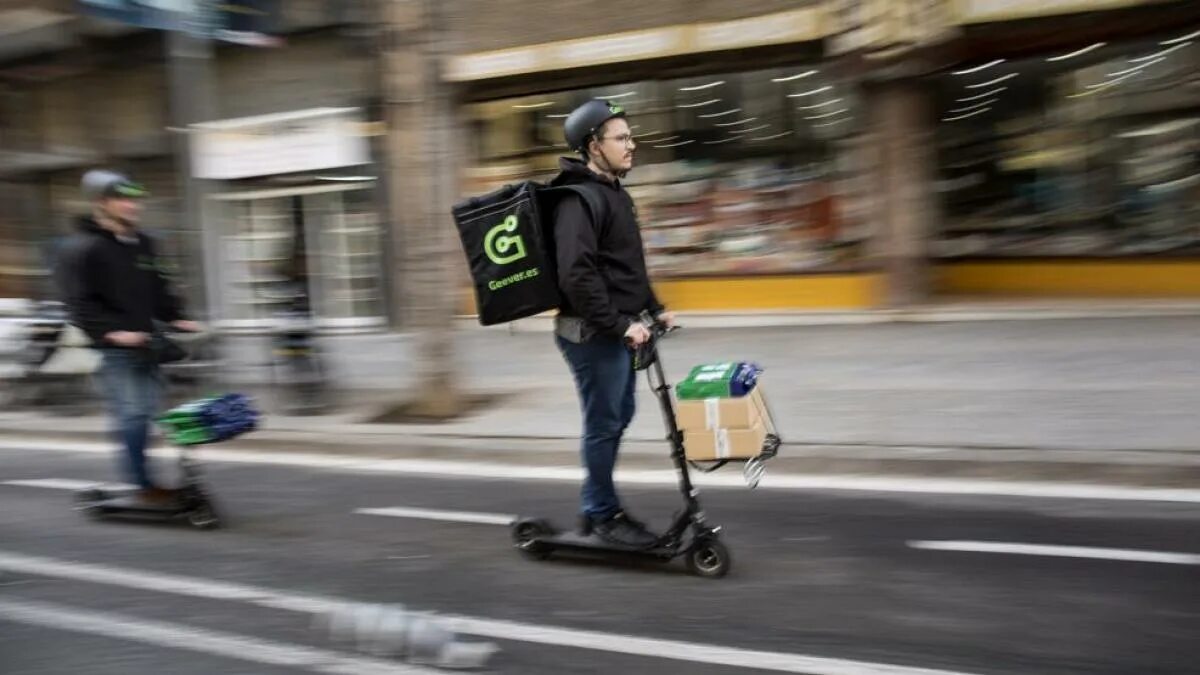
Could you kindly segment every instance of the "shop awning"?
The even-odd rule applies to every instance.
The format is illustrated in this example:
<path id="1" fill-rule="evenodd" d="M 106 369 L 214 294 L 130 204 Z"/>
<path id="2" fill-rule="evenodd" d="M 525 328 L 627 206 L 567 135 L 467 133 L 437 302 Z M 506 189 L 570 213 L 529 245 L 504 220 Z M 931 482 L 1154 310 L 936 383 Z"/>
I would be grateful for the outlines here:
<path id="1" fill-rule="evenodd" d="M 82 167 L 96 163 L 100 158 L 98 154 L 85 151 L 80 151 L 76 153 L 63 153 L 6 151 L 0 150 L 0 176 L 7 177 L 56 171 Z"/>
<path id="2" fill-rule="evenodd" d="M 528 74 L 676 57 L 682 55 L 735 50 L 819 40 L 828 35 L 828 23 L 822 6 L 815 5 L 805 8 L 730 21 L 674 25 L 602 36 L 537 44 L 457 56 L 450 61 L 446 76 L 451 81 L 468 82 Z"/>

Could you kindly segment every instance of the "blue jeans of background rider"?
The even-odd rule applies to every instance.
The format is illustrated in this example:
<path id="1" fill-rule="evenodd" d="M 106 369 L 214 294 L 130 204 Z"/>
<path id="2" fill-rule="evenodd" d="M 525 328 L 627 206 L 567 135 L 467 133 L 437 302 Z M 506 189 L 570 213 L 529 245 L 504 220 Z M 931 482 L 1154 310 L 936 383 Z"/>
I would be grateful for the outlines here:
<path id="1" fill-rule="evenodd" d="M 102 360 L 99 375 L 100 389 L 108 405 L 113 434 L 124 449 L 123 468 L 129 480 L 143 489 L 155 486 L 146 462 L 146 453 L 152 421 L 158 412 L 163 390 L 163 380 L 158 364 L 143 350 L 110 348 L 101 350 Z"/>

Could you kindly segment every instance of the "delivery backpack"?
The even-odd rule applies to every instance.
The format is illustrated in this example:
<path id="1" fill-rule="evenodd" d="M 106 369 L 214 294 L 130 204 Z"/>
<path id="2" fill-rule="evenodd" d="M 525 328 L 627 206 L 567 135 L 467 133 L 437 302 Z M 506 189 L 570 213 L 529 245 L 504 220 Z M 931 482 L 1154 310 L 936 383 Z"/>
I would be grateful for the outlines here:
<path id="1" fill-rule="evenodd" d="M 587 184 L 548 186 L 532 181 L 508 185 L 491 193 L 466 200 L 454 206 L 452 212 L 467 259 L 474 286 L 479 322 L 483 325 L 499 324 L 535 315 L 559 307 L 561 302 L 557 279 L 553 216 L 559 199 L 572 192 L 581 196 L 589 212 L 593 224 L 604 223 L 605 200 Z"/>

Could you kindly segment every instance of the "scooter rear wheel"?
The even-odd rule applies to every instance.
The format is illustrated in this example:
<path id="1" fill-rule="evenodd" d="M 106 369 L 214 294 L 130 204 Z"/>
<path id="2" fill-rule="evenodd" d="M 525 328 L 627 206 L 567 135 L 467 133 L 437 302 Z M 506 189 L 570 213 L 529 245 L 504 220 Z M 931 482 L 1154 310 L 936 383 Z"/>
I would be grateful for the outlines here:
<path id="1" fill-rule="evenodd" d="M 512 530 L 512 536 L 515 547 L 525 555 L 538 560 L 544 560 L 550 557 L 550 551 L 549 547 L 537 541 L 537 539 L 553 534 L 553 529 L 544 522 L 536 520 L 527 520 L 514 524 Z"/>
<path id="2" fill-rule="evenodd" d="M 694 574 L 706 578 L 720 578 L 725 576 L 729 571 L 732 565 L 731 555 L 727 547 L 716 538 L 709 538 L 695 542 L 691 549 L 687 554 L 686 561 L 689 571 Z"/>

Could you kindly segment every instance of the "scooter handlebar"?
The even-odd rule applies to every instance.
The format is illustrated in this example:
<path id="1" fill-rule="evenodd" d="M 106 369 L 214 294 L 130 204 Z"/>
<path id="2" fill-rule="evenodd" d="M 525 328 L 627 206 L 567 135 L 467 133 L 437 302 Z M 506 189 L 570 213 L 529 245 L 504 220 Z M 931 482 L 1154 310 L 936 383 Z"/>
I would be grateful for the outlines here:
<path id="1" fill-rule="evenodd" d="M 658 362 L 657 353 L 657 343 L 661 339 L 679 329 L 675 326 L 670 326 L 647 313 L 643 313 L 639 320 L 645 326 L 649 333 L 649 338 L 646 342 L 635 346 L 631 340 L 626 340 L 626 346 L 633 354 L 634 370 L 643 370 Z"/>

